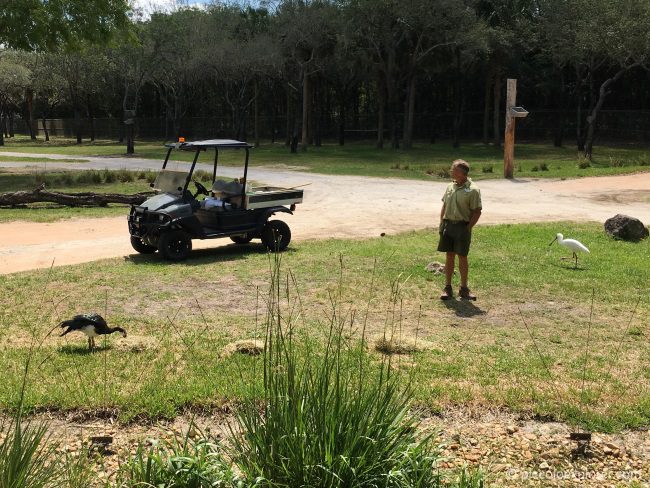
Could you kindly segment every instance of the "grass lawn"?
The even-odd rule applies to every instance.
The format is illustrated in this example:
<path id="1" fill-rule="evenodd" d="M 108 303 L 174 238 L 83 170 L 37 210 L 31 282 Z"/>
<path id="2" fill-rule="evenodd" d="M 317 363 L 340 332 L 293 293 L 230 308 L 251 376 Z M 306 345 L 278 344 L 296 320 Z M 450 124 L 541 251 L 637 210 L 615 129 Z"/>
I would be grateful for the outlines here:
<path id="1" fill-rule="evenodd" d="M 648 281 L 649 241 L 634 244 L 609 240 L 599 224 L 553 223 L 554 224 L 477 226 L 471 258 L 471 283 L 480 300 L 476 302 L 441 302 L 438 298 L 443 279 L 425 271 L 426 263 L 443 258 L 433 250 L 435 234 L 425 231 L 359 241 L 338 240 L 303 242 L 291 246 L 282 257 L 287 293 L 283 300 L 285 321 L 292 315 L 300 337 L 313 344 L 325 336 L 330 317 L 344 323 L 347 336 L 360 336 L 363 329 L 371 347 L 378 336 L 418 339 L 423 351 L 392 357 L 393 366 L 412 382 L 417 405 L 431 412 L 452 405 L 508 409 L 567 421 L 603 431 L 650 424 L 650 365 Z M 0 368 L 4 373 L 0 388 L 0 407 L 7 409 L 16 405 L 25 360 L 32 359 L 26 400 L 30 408 L 99 410 L 116 408 L 124 420 L 136 417 L 172 417 L 185 407 L 210 408 L 239 401 L 262 379 L 260 357 L 223 355 L 223 346 L 235 340 L 261 337 L 271 262 L 258 243 L 243 247 L 225 245 L 195 252 L 185 263 L 168 264 L 155 255 L 134 257 L 0 276 Z M 62 338 L 47 333 L 61 320 L 89 310 L 103 314 L 111 325 L 127 328 L 128 338 L 109 336 L 98 353 L 87 354 L 85 336 L 72 334 Z M 559 257 L 567 254 L 559 247 L 546 246 L 558 230 L 586 244 L 592 253 L 582 257 L 578 270 Z M 384 356 L 374 353 L 369 366 L 378 364 Z"/>
<path id="2" fill-rule="evenodd" d="M 61 163 L 81 163 L 89 161 L 85 159 L 66 158 L 56 159 L 45 157 L 33 157 L 25 156 L 27 157 L 17 156 L 6 156 L 0 155 L 0 162 L 17 162 L 40 163 L 54 162 Z"/>
<path id="3" fill-rule="evenodd" d="M 310 147 L 308 151 L 292 155 L 282 143 L 264 144 L 252 151 L 252 164 L 259 165 L 281 167 L 327 174 L 338 174 L 419 179 L 441 179 L 453 159 L 463 158 L 473 164 L 472 176 L 476 179 L 502 177 L 503 169 L 503 149 L 476 143 L 465 143 L 455 150 L 446 140 L 436 144 L 416 143 L 412 150 L 376 149 L 371 142 L 352 142 L 342 147 L 329 142 L 320 147 Z M 650 147 L 644 146 L 596 147 L 594 159 L 589 165 L 581 159 L 573 145 L 557 148 L 547 144 L 522 144 L 516 146 L 515 176 L 520 177 L 538 177 L 567 178 L 619 174 L 650 170 Z M 48 143 L 19 137 L 6 140 L 3 150 L 30 153 L 52 153 L 76 156 L 124 156 L 125 146 L 111 141 L 100 141 L 78 145 L 69 139 L 54 139 Z M 162 160 L 166 151 L 162 141 L 136 141 L 136 157 Z M 225 150 L 220 153 L 220 162 L 229 165 L 240 165 L 244 161 L 242 152 Z M 178 152 L 178 159 L 191 160 L 192 153 Z M 207 162 L 211 158 L 201 158 Z"/>

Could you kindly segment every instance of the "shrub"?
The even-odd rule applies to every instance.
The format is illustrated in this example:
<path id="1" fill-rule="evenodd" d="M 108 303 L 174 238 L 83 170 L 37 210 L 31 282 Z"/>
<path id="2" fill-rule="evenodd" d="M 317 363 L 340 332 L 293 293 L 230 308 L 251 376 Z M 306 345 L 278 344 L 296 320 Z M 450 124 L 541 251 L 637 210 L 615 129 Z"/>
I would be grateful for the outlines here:
<path id="1" fill-rule="evenodd" d="M 113 183 L 117 180 L 117 176 L 115 172 L 107 169 L 104 169 L 103 174 L 103 178 L 105 183 Z"/>
<path id="2" fill-rule="evenodd" d="M 67 186 L 72 186 L 75 182 L 75 176 L 72 172 L 66 171 L 66 172 L 62 173 L 59 179 L 60 184 Z"/>
<path id="3" fill-rule="evenodd" d="M 349 342 L 344 333 L 350 325 L 345 314 L 334 313 L 329 325 L 329 333 L 323 350 L 301 350 L 296 341 L 291 317 L 281 311 L 276 294 L 281 284 L 277 263 L 269 294 L 266 324 L 266 345 L 263 357 L 264 377 L 261 405 L 253 400 L 245 402 L 237 414 L 238 426 L 231 429 L 236 464 L 248 480 L 269 479 L 268 486 L 310 486 L 329 487 L 346 486 L 369 487 L 433 487 L 441 485 L 441 476 L 433 470 L 436 454 L 427 438 L 416 440 L 417 421 L 408 413 L 412 394 L 400 374 L 392 370 L 390 362 L 368 367 L 367 351 L 362 340 Z"/>
<path id="4" fill-rule="evenodd" d="M 134 176 L 133 172 L 126 169 L 121 169 L 117 171 L 117 179 L 121 182 L 123 183 L 130 182 L 134 181 Z"/>
<path id="5" fill-rule="evenodd" d="M 15 418 L 0 427 L 0 453 L 0 487 L 38 488 L 52 486 L 60 475 L 59 467 L 56 463 L 52 463 L 51 459 L 55 454 L 54 445 L 46 446 L 45 441 L 47 429 L 44 423 L 33 425 L 29 424 L 23 425 L 22 416 L 19 412 Z"/>
<path id="6" fill-rule="evenodd" d="M 482 172 L 485 173 L 493 173 L 493 165 L 484 165 L 482 168 Z"/>
<path id="7" fill-rule="evenodd" d="M 196 170 L 193 175 L 196 180 L 203 182 L 208 182 L 212 181 L 212 173 L 209 172 L 204 170 Z"/>
<path id="8" fill-rule="evenodd" d="M 545 163 L 541 163 L 539 167 L 540 171 L 549 171 L 548 165 Z"/>
<path id="9" fill-rule="evenodd" d="M 229 486 L 243 486 L 223 459 L 218 445 L 209 441 L 201 434 L 197 442 L 190 438 L 190 433 L 195 428 L 191 425 L 186 435 L 181 439 L 175 438 L 171 441 L 156 442 L 150 449 L 139 446 L 133 458 L 123 465 L 118 473 L 115 486 L 122 487 L 182 487 L 205 488 Z"/>
<path id="10" fill-rule="evenodd" d="M 539 170 L 538 166 L 536 165 L 532 167 L 531 170 L 533 172 L 538 172 Z"/>
<path id="11" fill-rule="evenodd" d="M 579 169 L 585 169 L 591 167 L 591 164 L 589 160 L 587 159 L 583 159 L 585 160 L 581 160 L 578 164 Z"/>

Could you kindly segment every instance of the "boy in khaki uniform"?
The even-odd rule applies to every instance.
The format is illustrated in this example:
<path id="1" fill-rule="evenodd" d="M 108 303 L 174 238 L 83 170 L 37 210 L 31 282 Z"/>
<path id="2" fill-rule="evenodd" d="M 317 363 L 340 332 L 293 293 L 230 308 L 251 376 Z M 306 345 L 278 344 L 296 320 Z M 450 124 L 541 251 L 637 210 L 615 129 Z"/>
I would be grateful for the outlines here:
<path id="1" fill-rule="evenodd" d="M 454 160 L 451 169 L 451 174 L 453 182 L 449 184 L 442 199 L 443 203 L 440 216 L 440 239 L 437 250 L 446 253 L 445 273 L 446 283 L 440 298 L 446 300 L 453 297 L 453 290 L 451 284 L 454 270 L 456 254 L 458 259 L 461 282 L 459 297 L 475 301 L 476 297 L 468 289 L 468 256 L 471 240 L 471 230 L 480 218 L 482 207 L 480 191 L 476 184 L 468 177 L 470 166 L 465 160 Z"/>

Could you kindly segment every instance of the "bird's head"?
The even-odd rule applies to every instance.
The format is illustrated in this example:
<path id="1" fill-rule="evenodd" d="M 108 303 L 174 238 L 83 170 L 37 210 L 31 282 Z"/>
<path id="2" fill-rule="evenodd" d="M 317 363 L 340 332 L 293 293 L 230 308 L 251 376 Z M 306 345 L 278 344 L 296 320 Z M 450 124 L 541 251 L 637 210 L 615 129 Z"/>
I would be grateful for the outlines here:
<path id="1" fill-rule="evenodd" d="M 127 337 L 127 333 L 126 330 L 122 329 L 121 331 L 123 338 L 126 338 Z"/>
<path id="2" fill-rule="evenodd" d="M 563 234 L 559 233 L 557 233 L 555 238 L 549 243 L 549 246 L 553 244 L 556 240 L 562 241 L 563 237 Z"/>

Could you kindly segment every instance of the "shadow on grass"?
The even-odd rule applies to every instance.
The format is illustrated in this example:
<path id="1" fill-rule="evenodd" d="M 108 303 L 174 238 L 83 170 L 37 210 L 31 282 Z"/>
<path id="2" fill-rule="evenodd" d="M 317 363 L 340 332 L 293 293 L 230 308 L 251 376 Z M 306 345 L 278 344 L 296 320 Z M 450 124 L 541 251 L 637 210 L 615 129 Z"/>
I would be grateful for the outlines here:
<path id="1" fill-rule="evenodd" d="M 215 244 L 214 248 L 197 249 L 192 251 L 190 255 L 186 260 L 178 262 L 165 261 L 159 253 L 151 254 L 131 254 L 125 257 L 125 261 L 135 264 L 163 264 L 185 266 L 199 266 L 209 264 L 239 260 L 246 260 L 249 254 L 265 254 L 269 252 L 267 248 L 259 242 L 253 242 L 246 244 L 231 244 L 221 245 Z M 291 247 L 282 252 L 285 254 L 290 254 L 297 251 Z"/>
<path id="2" fill-rule="evenodd" d="M 461 299 L 458 300 L 454 299 L 450 299 L 448 300 L 444 300 L 443 303 L 448 309 L 454 310 L 454 312 L 457 316 L 466 318 L 473 317 L 479 315 L 484 315 L 487 313 L 479 307 L 475 305 L 472 301 Z"/>
<path id="3" fill-rule="evenodd" d="M 105 351 L 108 351 L 112 349 L 112 345 L 106 344 L 98 345 L 93 352 L 89 350 L 87 344 L 82 345 L 66 345 L 62 346 L 57 350 L 61 353 L 69 355 L 74 355 L 85 356 Z"/>

